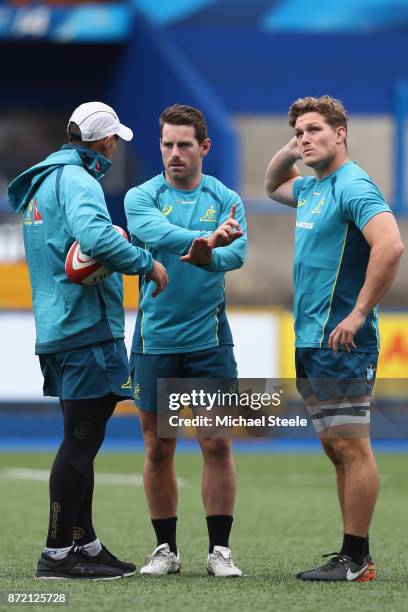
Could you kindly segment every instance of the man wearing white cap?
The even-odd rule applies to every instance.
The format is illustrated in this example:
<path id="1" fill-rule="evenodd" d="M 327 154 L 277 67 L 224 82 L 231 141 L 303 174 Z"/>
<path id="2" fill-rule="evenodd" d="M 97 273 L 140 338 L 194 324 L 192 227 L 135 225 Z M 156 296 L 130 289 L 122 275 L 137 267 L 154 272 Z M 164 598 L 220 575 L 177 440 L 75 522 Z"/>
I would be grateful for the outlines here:
<path id="1" fill-rule="evenodd" d="M 36 330 L 36 353 L 39 357 L 44 379 L 44 395 L 59 397 L 64 421 L 64 437 L 50 473 L 50 517 L 46 546 L 38 561 L 36 578 L 74 578 L 113 579 L 136 573 L 134 564 L 120 561 L 103 546 L 97 537 L 92 523 L 92 506 L 94 475 L 93 461 L 104 439 L 106 424 L 118 401 L 131 397 L 127 355 L 124 343 L 124 321 L 122 280 L 120 274 L 113 274 L 98 284 L 84 285 L 71 283 L 65 273 L 65 258 L 72 244 L 77 239 L 82 253 L 93 258 L 110 270 L 132 275 L 141 274 L 156 283 L 156 293 L 162 291 L 168 282 L 165 268 L 143 249 L 133 246 L 114 230 L 99 181 L 108 169 L 119 137 L 129 142 L 133 135 L 130 129 L 121 124 L 114 110 L 100 101 L 79 105 L 68 122 L 69 144 L 18 176 L 9 186 L 9 200 L 12 207 L 22 216 L 26 256 L 30 274 Z"/>
<path id="2" fill-rule="evenodd" d="M 98 102 L 92 102 L 83 104 L 76 108 L 71 117 L 68 124 L 68 135 L 74 134 L 80 137 L 80 141 L 85 142 L 94 142 L 108 138 L 116 135 L 126 141 L 131 141 L 133 137 L 133 133 L 131 129 L 121 124 L 117 115 L 113 109 L 104 103 Z M 79 127 L 79 133 L 74 131 L 74 123 Z"/>

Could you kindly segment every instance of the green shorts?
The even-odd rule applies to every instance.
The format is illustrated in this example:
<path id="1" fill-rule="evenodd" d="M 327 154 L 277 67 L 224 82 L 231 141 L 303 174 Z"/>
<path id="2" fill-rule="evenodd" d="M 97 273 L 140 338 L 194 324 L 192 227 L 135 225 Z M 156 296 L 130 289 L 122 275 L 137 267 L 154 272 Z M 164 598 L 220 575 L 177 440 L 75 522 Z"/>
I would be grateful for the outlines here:
<path id="1" fill-rule="evenodd" d="M 156 355 L 131 353 L 130 367 L 134 393 L 133 394 L 136 406 L 143 411 L 152 412 L 157 412 L 157 379 L 161 378 L 170 379 L 192 378 L 211 379 L 223 379 L 229 382 L 228 387 L 237 377 L 237 367 L 232 345 L 222 345 L 221 346 L 209 349 L 187 353 L 169 354 L 162 354 Z"/>
<path id="2" fill-rule="evenodd" d="M 123 339 L 113 339 L 77 349 L 50 354 L 39 355 L 40 363 L 44 378 L 43 395 L 52 396 L 65 400 L 72 400 L 91 399 L 105 396 L 112 393 L 123 399 L 132 398 L 127 352 Z"/>

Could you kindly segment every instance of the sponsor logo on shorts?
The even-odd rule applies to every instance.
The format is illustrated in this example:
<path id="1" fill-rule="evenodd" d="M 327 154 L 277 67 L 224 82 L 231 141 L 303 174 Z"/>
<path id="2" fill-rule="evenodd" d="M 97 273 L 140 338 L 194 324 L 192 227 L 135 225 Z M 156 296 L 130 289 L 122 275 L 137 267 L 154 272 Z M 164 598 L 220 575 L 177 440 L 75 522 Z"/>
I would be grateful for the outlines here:
<path id="1" fill-rule="evenodd" d="M 126 382 L 121 385 L 121 388 L 124 389 L 131 389 L 131 377 L 129 376 Z"/>
<path id="2" fill-rule="evenodd" d="M 366 378 L 368 382 L 371 382 L 374 378 L 376 370 L 376 368 L 375 364 L 371 364 L 367 367 L 366 374 Z"/>
<path id="3" fill-rule="evenodd" d="M 207 222 L 215 222 L 217 221 L 215 216 L 216 210 L 212 208 L 209 208 L 206 212 L 200 219 L 200 221 Z"/>
<path id="4" fill-rule="evenodd" d="M 141 388 L 140 384 L 136 384 L 134 391 L 134 399 L 140 400 L 141 392 Z"/>

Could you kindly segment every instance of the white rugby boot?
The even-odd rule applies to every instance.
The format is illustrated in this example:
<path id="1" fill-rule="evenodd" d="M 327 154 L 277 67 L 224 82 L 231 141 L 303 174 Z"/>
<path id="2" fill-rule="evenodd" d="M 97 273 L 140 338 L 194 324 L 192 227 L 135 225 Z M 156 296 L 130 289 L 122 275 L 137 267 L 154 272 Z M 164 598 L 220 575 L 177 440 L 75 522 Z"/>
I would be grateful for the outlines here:
<path id="1" fill-rule="evenodd" d="M 179 551 L 177 551 L 177 555 L 171 552 L 169 545 L 165 543 L 158 546 L 153 552 L 145 561 L 145 565 L 140 570 L 140 575 L 151 576 L 163 576 L 169 574 L 180 574 L 181 566 Z"/>
<path id="2" fill-rule="evenodd" d="M 226 547 L 215 545 L 212 553 L 208 555 L 207 564 L 207 568 L 208 574 L 218 577 L 238 577 L 242 576 L 241 570 L 235 566 L 233 558 L 230 549 Z"/>

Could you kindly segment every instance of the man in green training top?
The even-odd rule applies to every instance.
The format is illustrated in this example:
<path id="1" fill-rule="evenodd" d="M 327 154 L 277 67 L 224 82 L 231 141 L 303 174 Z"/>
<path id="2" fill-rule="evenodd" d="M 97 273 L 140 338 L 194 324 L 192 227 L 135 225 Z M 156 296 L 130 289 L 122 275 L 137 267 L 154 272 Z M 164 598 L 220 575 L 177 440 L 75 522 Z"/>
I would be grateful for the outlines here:
<path id="1" fill-rule="evenodd" d="M 297 383 L 325 451 L 335 466 L 339 499 L 343 518 L 344 535 L 342 547 L 326 564 L 313 570 L 298 573 L 297 577 L 304 580 L 363 581 L 376 577 L 368 546 L 368 531 L 378 492 L 378 472 L 369 439 L 370 397 L 375 378 L 379 346 L 377 304 L 391 286 L 403 248 L 395 219 L 378 188 L 364 171 L 349 158 L 347 148 L 347 114 L 341 103 L 328 95 L 319 98 L 307 97 L 296 101 L 289 109 L 289 122 L 296 135 L 272 158 L 266 173 L 266 192 L 272 199 L 297 208 L 295 243 L 294 282 L 294 303 Z M 302 177 L 296 165 L 299 159 L 313 169 L 314 175 Z"/>
<path id="2" fill-rule="evenodd" d="M 128 192 L 125 203 L 128 227 L 133 237 L 166 266 L 171 282 L 165 299 L 152 299 L 150 284 L 141 280 L 139 309 L 132 347 L 131 368 L 136 403 L 140 410 L 146 450 L 144 473 L 145 492 L 153 525 L 157 538 L 157 547 L 141 571 L 143 575 L 163 575 L 180 572 L 180 558 L 176 543 L 177 487 L 174 466 L 175 439 L 158 438 L 156 418 L 156 382 L 158 378 L 222 378 L 235 380 L 237 373 L 231 333 L 225 311 L 224 272 L 242 267 L 245 259 L 246 245 L 244 209 L 239 196 L 216 179 L 202 173 L 202 163 L 211 145 L 204 116 L 201 111 L 189 106 L 176 104 L 163 112 L 160 118 L 160 142 L 164 172 Z M 210 574 L 218 576 L 242 576 L 232 559 L 229 543 L 235 495 L 235 475 L 230 439 L 225 437 L 207 438 L 199 437 L 204 464 L 202 493 L 210 541 L 207 569 Z"/>

